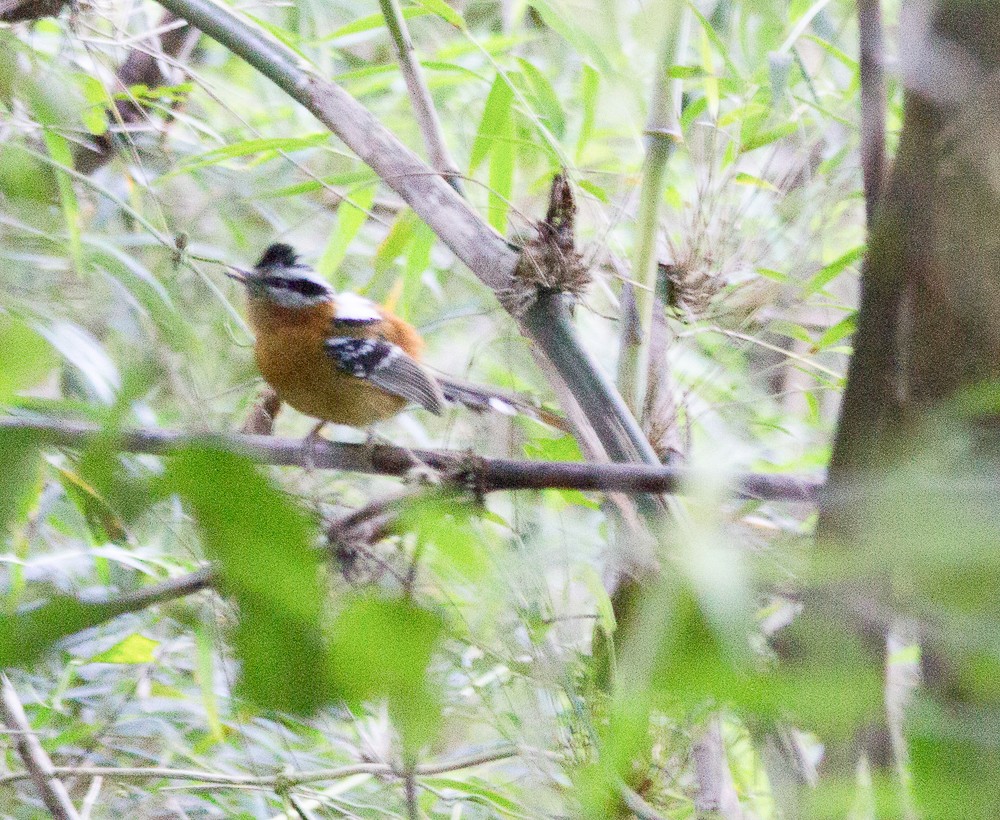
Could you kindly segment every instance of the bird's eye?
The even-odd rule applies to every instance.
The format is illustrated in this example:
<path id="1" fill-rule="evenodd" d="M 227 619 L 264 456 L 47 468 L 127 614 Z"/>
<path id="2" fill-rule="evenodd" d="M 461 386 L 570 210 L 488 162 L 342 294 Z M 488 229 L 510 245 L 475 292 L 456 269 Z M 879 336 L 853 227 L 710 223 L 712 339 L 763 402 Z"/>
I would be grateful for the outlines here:
<path id="1" fill-rule="evenodd" d="M 308 297 L 324 295 L 328 291 L 324 285 L 305 279 L 297 279 L 288 281 L 287 287 L 295 292 Z"/>
<path id="2" fill-rule="evenodd" d="M 269 276 L 262 279 L 263 283 L 266 287 L 281 290 L 287 290 L 306 297 L 312 297 L 324 295 L 329 291 L 323 284 L 312 281 L 308 279 L 300 278 L 291 279 L 285 277 Z"/>

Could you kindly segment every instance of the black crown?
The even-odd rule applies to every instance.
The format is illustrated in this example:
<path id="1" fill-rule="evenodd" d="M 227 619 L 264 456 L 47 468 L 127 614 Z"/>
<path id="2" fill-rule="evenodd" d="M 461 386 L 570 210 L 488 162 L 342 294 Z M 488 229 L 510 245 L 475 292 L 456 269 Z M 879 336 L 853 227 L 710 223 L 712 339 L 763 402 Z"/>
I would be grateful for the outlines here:
<path id="1" fill-rule="evenodd" d="M 283 243 L 275 243 L 268 246 L 261 258 L 256 264 L 255 268 L 292 267 L 298 264 L 298 255 L 290 245 Z"/>

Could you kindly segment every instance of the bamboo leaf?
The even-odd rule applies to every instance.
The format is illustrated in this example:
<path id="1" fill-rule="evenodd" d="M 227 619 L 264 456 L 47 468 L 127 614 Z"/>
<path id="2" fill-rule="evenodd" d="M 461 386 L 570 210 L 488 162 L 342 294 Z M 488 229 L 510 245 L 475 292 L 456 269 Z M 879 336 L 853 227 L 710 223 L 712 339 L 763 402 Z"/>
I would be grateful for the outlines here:
<path id="1" fill-rule="evenodd" d="M 513 100 L 513 91 L 500 73 L 495 77 L 486 101 L 482 117 L 474 140 L 470 158 L 470 174 L 475 172 L 489 154 L 498 134 L 506 134 L 511 117 L 511 108 Z"/>
<path id="2" fill-rule="evenodd" d="M 331 280 L 346 257 L 349 246 L 367 220 L 369 210 L 373 202 L 378 186 L 374 184 L 354 193 L 351 198 L 342 200 L 338 207 L 336 226 L 316 266 L 317 273 Z"/>

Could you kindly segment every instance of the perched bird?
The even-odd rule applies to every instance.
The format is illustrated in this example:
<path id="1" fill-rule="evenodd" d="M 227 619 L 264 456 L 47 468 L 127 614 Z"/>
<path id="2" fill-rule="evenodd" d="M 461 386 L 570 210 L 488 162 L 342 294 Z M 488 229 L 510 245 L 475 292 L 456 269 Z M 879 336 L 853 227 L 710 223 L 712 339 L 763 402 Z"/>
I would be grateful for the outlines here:
<path id="1" fill-rule="evenodd" d="M 281 243 L 269 246 L 252 270 L 233 268 L 226 274 L 244 284 L 247 293 L 249 320 L 256 337 L 255 358 L 262 376 L 286 404 L 320 421 L 311 435 L 316 435 L 324 424 L 333 423 L 365 428 L 392 416 L 412 403 L 440 415 L 447 401 L 459 402 L 479 411 L 489 409 L 508 414 L 527 412 L 551 424 L 560 418 L 497 391 L 434 376 L 419 363 L 424 343 L 416 329 L 384 307 L 354 293 L 336 293 L 313 269 L 301 262 L 292 247 Z"/>

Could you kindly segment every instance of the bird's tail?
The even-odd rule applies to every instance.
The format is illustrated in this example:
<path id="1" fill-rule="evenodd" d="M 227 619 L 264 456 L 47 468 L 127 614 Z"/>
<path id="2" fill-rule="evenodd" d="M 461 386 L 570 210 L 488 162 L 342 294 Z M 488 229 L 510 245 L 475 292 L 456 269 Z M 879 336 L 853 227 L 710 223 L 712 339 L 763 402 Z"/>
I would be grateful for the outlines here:
<path id="1" fill-rule="evenodd" d="M 439 377 L 439 382 L 446 401 L 463 405 L 477 413 L 493 412 L 511 416 L 520 414 L 535 419 L 564 432 L 570 432 L 567 420 L 558 413 L 545 409 L 522 395 L 496 388 L 479 385 L 444 377 Z"/>

